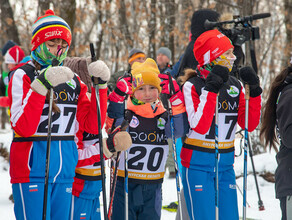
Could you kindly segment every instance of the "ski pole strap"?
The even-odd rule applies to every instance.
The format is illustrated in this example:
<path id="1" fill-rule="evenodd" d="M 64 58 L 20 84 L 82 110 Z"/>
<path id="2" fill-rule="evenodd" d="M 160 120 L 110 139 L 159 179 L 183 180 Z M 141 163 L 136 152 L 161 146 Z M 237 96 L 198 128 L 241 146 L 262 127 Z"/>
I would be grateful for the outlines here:
<path id="1" fill-rule="evenodd" d="M 49 90 L 52 88 L 53 88 L 53 87 L 50 82 L 46 79 L 45 74 L 45 73 L 47 70 L 44 70 L 45 72 L 41 73 L 37 78 L 38 81 L 42 84 Z"/>

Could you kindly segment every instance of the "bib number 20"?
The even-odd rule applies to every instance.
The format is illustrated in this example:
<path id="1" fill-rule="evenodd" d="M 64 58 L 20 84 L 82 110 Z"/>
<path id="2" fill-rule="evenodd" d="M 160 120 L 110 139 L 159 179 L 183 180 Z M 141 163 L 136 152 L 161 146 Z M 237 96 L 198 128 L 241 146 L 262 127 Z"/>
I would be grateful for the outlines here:
<path id="1" fill-rule="evenodd" d="M 128 162 L 128 169 L 143 170 L 145 165 L 145 162 L 148 170 L 153 172 L 158 170 L 160 167 L 164 153 L 164 149 L 163 148 L 159 148 L 157 147 L 152 149 L 149 153 L 149 158 L 147 161 L 146 154 L 147 156 L 147 151 L 146 147 L 140 146 L 135 146 L 130 149 L 129 152 L 130 155 L 136 155 L 129 159 Z"/>

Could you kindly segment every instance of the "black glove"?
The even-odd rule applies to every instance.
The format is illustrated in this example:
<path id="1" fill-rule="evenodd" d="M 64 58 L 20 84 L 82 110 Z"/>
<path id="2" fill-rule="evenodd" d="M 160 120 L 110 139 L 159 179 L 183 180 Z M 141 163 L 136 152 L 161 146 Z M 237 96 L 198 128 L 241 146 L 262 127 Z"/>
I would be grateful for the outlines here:
<path id="1" fill-rule="evenodd" d="M 228 81 L 229 75 L 229 69 L 226 67 L 219 65 L 215 65 L 212 70 L 208 75 L 206 79 L 206 83 L 205 90 L 216 93 L 218 93 L 220 89 L 224 84 L 224 83 Z"/>
<path id="2" fill-rule="evenodd" d="M 239 70 L 239 74 L 241 79 L 244 83 L 249 85 L 250 91 L 250 95 L 251 97 L 255 97 L 259 96 L 262 92 L 262 89 L 259 84 L 259 78 L 253 69 L 253 68 L 252 68 L 248 66 L 244 67 Z"/>

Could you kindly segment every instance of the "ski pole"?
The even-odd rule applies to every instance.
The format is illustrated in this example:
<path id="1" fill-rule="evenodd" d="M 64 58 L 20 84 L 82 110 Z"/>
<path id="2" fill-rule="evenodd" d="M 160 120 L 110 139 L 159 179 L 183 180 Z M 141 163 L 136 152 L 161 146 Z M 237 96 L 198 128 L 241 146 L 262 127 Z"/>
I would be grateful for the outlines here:
<path id="1" fill-rule="evenodd" d="M 119 164 L 120 158 L 121 151 L 120 153 L 120 150 L 117 154 L 116 160 L 114 173 L 112 178 L 111 187 L 111 194 L 109 206 L 108 213 L 108 219 L 110 220 L 112 215 L 113 203 L 115 192 L 117 177 L 117 172 Z M 126 131 L 129 123 L 128 123 L 125 119 L 121 125 L 121 131 Z"/>
<path id="2" fill-rule="evenodd" d="M 180 219 L 182 220 L 182 214 L 181 197 L 180 178 L 178 164 L 177 159 L 177 155 L 175 142 L 174 131 L 174 127 L 173 114 L 171 106 L 170 99 L 168 99 L 168 109 L 170 118 L 171 134 L 172 139 L 173 157 L 175 165 L 176 180 L 177 192 L 178 202 L 180 210 Z M 169 76 L 170 90 L 170 98 L 174 93 L 175 91 L 171 76 L 169 72 L 166 74 Z"/>
<path id="3" fill-rule="evenodd" d="M 250 156 L 252 167 L 254 177 L 255 181 L 256 187 L 258 198 L 258 205 L 259 211 L 261 211 L 265 210 L 265 208 L 262 200 L 261 199 L 259 188 L 258 182 L 257 179 L 255 167 L 254 163 L 252 150 L 249 138 L 248 140 L 249 154 Z M 244 136 L 244 135 L 240 132 L 244 130 L 242 129 L 239 131 L 235 133 L 239 133 L 241 136 L 240 145 L 241 146 L 242 144 L 242 140 Z M 248 203 L 247 203 L 249 207 L 250 207 Z M 239 148 L 241 149 L 241 147 Z"/>
<path id="4" fill-rule="evenodd" d="M 219 167 L 219 154 L 218 137 L 218 123 L 219 99 L 219 92 L 216 97 L 215 117 L 215 219 L 218 220 L 219 220 L 219 171 L 218 173 Z"/>
<path id="5" fill-rule="evenodd" d="M 106 192 L 105 179 L 104 159 L 103 148 L 102 134 L 101 123 L 101 116 L 99 104 L 99 88 L 98 83 L 100 79 L 98 79 L 94 78 L 94 82 L 96 99 L 97 110 L 98 128 L 98 134 L 100 146 L 100 154 L 101 168 L 102 182 L 103 200 L 104 218 L 106 220 L 108 219 L 107 212 Z M 96 55 L 95 57 L 94 47 L 93 43 L 90 43 L 91 58 L 92 62 L 97 60 Z"/>
<path id="6" fill-rule="evenodd" d="M 125 171 L 125 178 L 124 182 L 125 192 L 125 220 L 127 220 L 129 219 L 128 208 L 128 150 L 127 150 L 125 151 L 124 151 L 125 167 L 124 165 Z M 126 95 L 125 102 L 125 115 L 126 117 L 127 109 L 127 97 Z M 131 76 L 132 79 L 131 70 L 131 69 L 123 75 L 127 76 Z M 126 121 L 125 119 L 124 121 Z"/>
<path id="7" fill-rule="evenodd" d="M 122 152 L 118 152 L 117 155 L 115 164 L 114 173 L 112 179 L 111 190 L 111 194 L 109 206 L 108 211 L 108 219 L 111 220 L 112 213 L 112 209 L 114 197 L 116 184 L 117 176 L 117 171 L 120 159 L 120 153 Z"/>
<path id="8" fill-rule="evenodd" d="M 44 194 L 43 207 L 43 220 L 46 220 L 47 204 L 48 185 L 50 183 L 48 182 L 49 176 L 50 156 L 51 138 L 51 133 L 52 125 L 51 127 L 52 121 L 52 113 L 53 97 L 54 93 L 53 88 L 50 88 L 49 108 L 48 117 L 48 129 L 47 142 L 46 157 L 45 176 Z M 56 66 L 60 63 L 59 62 L 55 57 L 52 61 L 52 66 Z"/>
<path id="9" fill-rule="evenodd" d="M 125 168 L 125 183 L 124 181 L 125 187 L 125 220 L 128 220 L 128 150 L 126 150 L 125 152 L 124 150 Z"/>
<path id="10" fill-rule="evenodd" d="M 242 191 L 239 187 L 237 183 L 236 186 L 242 196 L 243 196 L 243 195 Z M 249 203 L 246 201 L 246 202 L 249 208 L 250 207 L 251 207 Z"/>
<path id="11" fill-rule="evenodd" d="M 244 164 L 243 183 L 243 220 L 246 220 L 246 203 L 247 185 L 247 160 L 248 142 L 248 120 L 249 102 L 250 95 L 249 92 L 249 85 L 247 84 L 245 84 L 245 129 L 244 138 L 245 136 L 244 143 Z"/>
<path id="12" fill-rule="evenodd" d="M 253 155 L 249 139 L 248 137 L 248 141 L 249 153 L 251 161 L 253 172 L 254 177 L 257 191 L 258 197 L 258 205 L 259 211 L 261 211 L 265 210 L 265 208 L 262 200 L 261 199 L 258 183 L 256 173 L 253 159 Z"/>

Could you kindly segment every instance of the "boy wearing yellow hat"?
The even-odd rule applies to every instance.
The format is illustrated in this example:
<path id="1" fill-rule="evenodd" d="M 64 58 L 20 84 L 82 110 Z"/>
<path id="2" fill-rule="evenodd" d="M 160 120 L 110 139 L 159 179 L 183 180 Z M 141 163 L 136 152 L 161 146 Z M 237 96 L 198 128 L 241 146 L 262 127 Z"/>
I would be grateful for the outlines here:
<path id="1" fill-rule="evenodd" d="M 159 74 L 159 70 L 156 63 L 153 59 L 149 58 L 143 63 L 134 63 L 132 67 L 132 76 L 123 77 L 118 80 L 116 89 L 109 95 L 108 117 L 114 118 L 116 122 L 115 126 L 119 125 L 123 118 L 123 102 L 126 96 L 130 95 L 127 101 L 127 110 L 124 118 L 129 122 L 128 130 L 132 139 L 132 145 L 128 151 L 128 188 L 129 202 L 128 207 L 129 219 L 160 219 L 161 214 L 162 198 L 161 188 L 165 170 L 165 164 L 169 150 L 168 148 L 167 137 L 171 137 L 170 124 L 168 113 L 159 100 L 159 93 L 165 93 L 169 94 L 169 79 L 167 75 L 163 74 Z M 184 122 L 187 123 L 184 103 L 182 99 L 182 94 L 176 82 L 174 80 L 175 94 L 170 99 L 174 117 L 174 134 L 176 138 L 184 135 Z M 122 153 L 118 169 L 118 178 L 114 200 L 112 219 L 123 219 L 125 207 L 124 198 L 124 166 L 124 153 Z"/>

